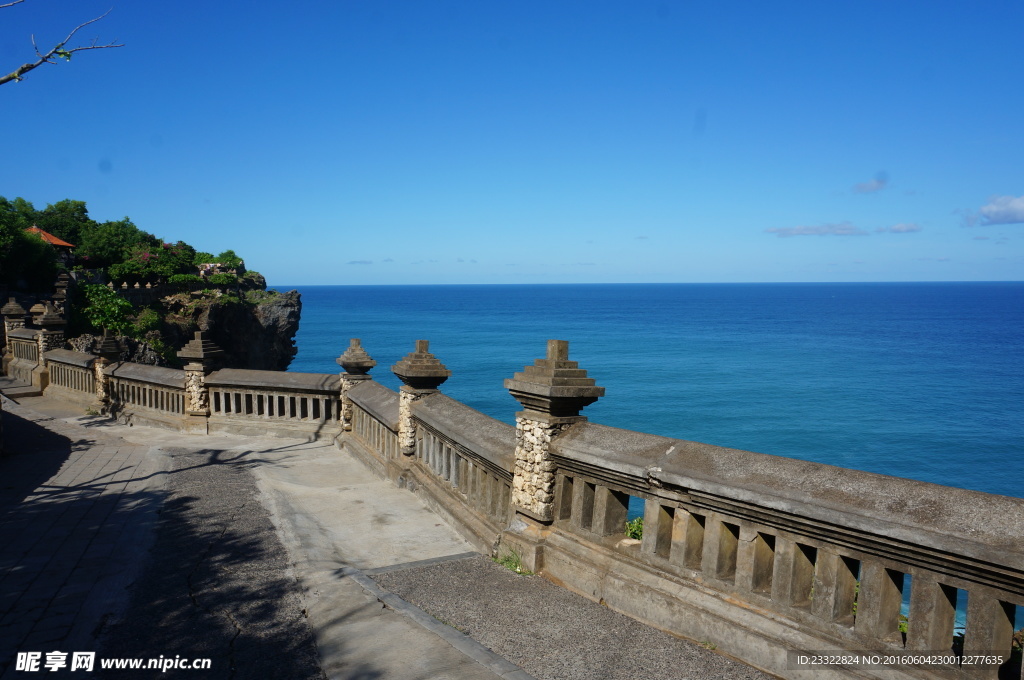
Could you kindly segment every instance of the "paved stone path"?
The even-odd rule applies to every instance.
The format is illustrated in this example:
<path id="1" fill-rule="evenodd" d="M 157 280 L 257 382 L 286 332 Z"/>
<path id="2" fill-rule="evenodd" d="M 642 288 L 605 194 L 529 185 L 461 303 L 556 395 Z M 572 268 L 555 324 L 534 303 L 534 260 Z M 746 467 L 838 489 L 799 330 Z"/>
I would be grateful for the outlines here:
<path id="1" fill-rule="evenodd" d="M 325 443 L 225 435 L 203 437 L 138 426 L 130 428 L 79 415 L 43 397 L 4 404 L 8 454 L 0 462 L 0 680 L 35 676 L 13 670 L 15 651 L 98 651 L 98 657 L 210 657 L 211 672 L 187 671 L 190 678 L 494 679 L 567 678 L 766 678 L 748 667 L 652 629 L 536 578 L 517 577 L 477 554 L 412 494 L 378 478 L 346 451 Z M 99 677 L 157 677 L 163 674 L 109 671 Z"/>
<path id="2" fill-rule="evenodd" d="M 0 678 L 14 677 L 13 650 L 54 649 L 54 644 L 84 645 L 83 650 L 94 649 L 89 642 L 103 612 L 116 601 L 139 567 L 139 560 L 121 559 L 121 555 L 134 554 L 149 534 L 162 500 L 162 457 L 152 447 L 127 441 L 105 431 L 68 423 L 7 403 L 4 408 L 19 417 L 5 417 L 5 456 L 0 463 L 0 633 Z"/>

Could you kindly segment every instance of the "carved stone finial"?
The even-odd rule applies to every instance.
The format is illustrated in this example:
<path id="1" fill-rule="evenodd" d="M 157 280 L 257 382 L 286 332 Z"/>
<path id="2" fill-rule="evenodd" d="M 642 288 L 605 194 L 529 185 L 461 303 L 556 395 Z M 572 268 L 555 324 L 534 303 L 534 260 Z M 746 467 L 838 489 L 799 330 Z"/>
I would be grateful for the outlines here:
<path id="1" fill-rule="evenodd" d="M 417 340 L 414 352 L 407 355 L 390 369 L 408 387 L 419 390 L 431 390 L 436 388 L 450 377 L 451 373 L 429 350 L 429 344 L 427 340 Z"/>
<path id="2" fill-rule="evenodd" d="M 55 330 L 66 325 L 67 322 L 60 316 L 51 302 L 47 301 L 43 306 L 43 312 L 36 318 L 36 324 L 45 330 Z"/>
<path id="3" fill-rule="evenodd" d="M 4 317 L 15 318 L 23 318 L 26 314 L 26 310 L 18 304 L 14 297 L 9 297 L 8 302 L 0 308 L 0 312 Z"/>
<path id="4" fill-rule="evenodd" d="M 568 360 L 568 341 L 549 340 L 547 344 L 547 356 L 543 359 L 537 359 L 533 365 L 526 366 L 522 372 L 517 373 L 510 379 L 506 379 L 504 384 L 515 399 L 521 403 L 525 410 L 560 418 L 577 417 L 582 409 L 604 395 L 606 389 L 595 385 L 595 381 L 587 376 L 586 370 L 578 368 L 578 362 Z"/>
<path id="5" fill-rule="evenodd" d="M 196 331 L 194 338 L 181 349 L 177 354 L 180 358 L 189 360 L 192 363 L 202 364 L 205 367 L 209 367 L 222 358 L 226 353 L 210 340 L 206 338 L 204 331 Z"/>
<path id="6" fill-rule="evenodd" d="M 94 354 L 110 362 L 114 362 L 120 358 L 121 350 L 120 344 L 115 338 L 113 334 L 109 328 L 105 328 L 101 339 L 94 350 Z"/>
<path id="7" fill-rule="evenodd" d="M 362 348 L 360 339 L 356 338 L 350 339 L 350 345 L 342 355 L 335 360 L 344 369 L 347 374 L 354 375 L 365 375 L 378 363 Z"/>

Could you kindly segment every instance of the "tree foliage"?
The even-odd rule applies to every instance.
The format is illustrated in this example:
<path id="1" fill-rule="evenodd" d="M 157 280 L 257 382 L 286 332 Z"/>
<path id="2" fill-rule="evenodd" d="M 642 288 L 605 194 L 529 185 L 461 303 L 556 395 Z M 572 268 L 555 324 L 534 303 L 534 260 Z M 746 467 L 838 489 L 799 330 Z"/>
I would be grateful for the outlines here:
<path id="1" fill-rule="evenodd" d="M 20 198 L 10 201 L 0 195 L 0 281 L 13 288 L 32 289 L 51 286 L 57 273 L 56 254 L 54 249 L 35 234 L 26 233 L 25 229 L 32 226 L 35 211 L 31 203 Z"/>
<path id="2" fill-rule="evenodd" d="M 81 244 L 84 235 L 96 227 L 96 223 L 89 217 L 85 201 L 79 201 L 64 199 L 54 204 L 50 204 L 43 210 L 36 213 L 34 221 L 35 225 L 48 232 L 76 246 Z"/>
<path id="3" fill-rule="evenodd" d="M 106 222 L 95 226 L 82 234 L 81 242 L 76 252 L 79 262 L 89 268 L 107 268 L 130 259 L 134 251 L 157 247 L 161 242 L 153 235 L 138 228 L 127 216 L 123 220 Z"/>
<path id="4" fill-rule="evenodd" d="M 105 327 L 117 333 L 124 333 L 131 325 L 129 318 L 133 311 L 131 303 L 116 292 L 103 285 L 90 284 L 82 287 L 83 293 L 86 300 L 86 306 L 80 311 L 84 317 L 96 331 L 101 332 Z"/>
<path id="5" fill-rule="evenodd" d="M 136 246 L 123 262 L 110 266 L 108 270 L 111 279 L 117 282 L 126 281 L 130 283 L 146 281 L 166 281 L 175 275 L 191 273 L 195 271 L 195 248 L 182 241 L 173 244 L 164 242 L 157 246 Z"/>
<path id="6" fill-rule="evenodd" d="M 175 282 L 184 284 L 199 279 L 197 265 L 211 263 L 230 269 L 239 269 L 243 259 L 232 250 L 226 250 L 218 255 L 196 251 L 194 247 L 183 241 L 169 243 L 136 226 L 128 216 L 120 220 L 98 223 L 90 217 L 85 201 L 65 199 L 49 205 L 44 210 L 36 210 L 32 203 L 20 197 L 10 200 L 0 196 L 0 281 L 13 287 L 40 290 L 51 288 L 58 267 L 56 253 L 52 246 L 25 230 L 34 225 L 76 246 L 74 251 L 76 267 L 104 271 L 111 281 L 120 284 Z M 229 274 L 224 277 L 237 284 L 237 277 Z"/>

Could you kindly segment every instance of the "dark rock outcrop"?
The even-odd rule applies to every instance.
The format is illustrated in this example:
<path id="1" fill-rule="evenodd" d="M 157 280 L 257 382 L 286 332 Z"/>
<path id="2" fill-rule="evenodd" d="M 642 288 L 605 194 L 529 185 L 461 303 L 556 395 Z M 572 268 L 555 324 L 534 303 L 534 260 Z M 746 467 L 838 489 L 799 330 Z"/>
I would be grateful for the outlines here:
<path id="1" fill-rule="evenodd" d="M 255 289 L 231 294 L 215 291 L 180 293 L 164 296 L 148 306 L 159 314 L 159 329 L 147 332 L 142 340 L 122 336 L 118 338 L 123 348 L 121 360 L 150 365 L 181 365 L 176 352 L 193 338 L 195 331 L 207 332 L 207 337 L 226 352 L 221 367 L 263 370 L 286 370 L 297 351 L 294 340 L 299 324 L 301 309 L 300 294 L 295 290 L 284 293 Z M 68 344 L 77 351 L 91 352 L 100 337 L 86 334 L 69 340 Z"/>
<path id="2" fill-rule="evenodd" d="M 225 351 L 224 367 L 263 370 L 286 370 L 297 351 L 293 339 L 298 329 L 301 310 L 300 294 L 295 290 L 283 293 L 257 291 L 240 300 L 231 296 L 204 298 L 180 295 L 166 298 L 162 301 L 167 311 L 165 328 L 161 331 L 165 342 L 179 349 L 192 338 L 196 330 L 206 331 L 208 338 Z"/>

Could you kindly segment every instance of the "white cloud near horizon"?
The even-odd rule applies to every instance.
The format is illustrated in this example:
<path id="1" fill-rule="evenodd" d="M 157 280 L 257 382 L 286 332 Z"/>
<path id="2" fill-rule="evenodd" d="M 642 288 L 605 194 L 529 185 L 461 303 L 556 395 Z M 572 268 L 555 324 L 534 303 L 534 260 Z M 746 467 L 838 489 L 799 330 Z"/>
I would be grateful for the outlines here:
<path id="1" fill-rule="evenodd" d="M 882 190 L 887 186 L 888 180 L 886 173 L 880 172 L 871 181 L 859 183 L 854 185 L 853 190 L 857 193 L 874 193 Z"/>
<path id="2" fill-rule="evenodd" d="M 908 233 L 919 232 L 923 229 L 921 226 L 914 223 L 899 223 L 888 227 L 878 227 L 875 231 L 879 233 Z"/>
<path id="3" fill-rule="evenodd" d="M 1024 223 L 1024 196 L 1017 197 L 1009 196 L 997 196 L 990 199 L 989 203 L 979 209 L 983 225 L 991 225 Z"/>
<path id="4" fill-rule="evenodd" d="M 353 260 L 346 263 L 349 265 L 370 265 L 374 263 L 369 260 Z"/>
<path id="5" fill-rule="evenodd" d="M 797 236 L 814 235 L 820 236 L 827 235 L 847 236 L 856 235 L 865 235 L 869 233 L 855 226 L 847 221 L 837 223 L 831 223 L 819 225 L 802 225 L 794 227 L 788 227 L 784 228 L 776 227 L 765 229 L 765 233 L 773 233 L 782 238 Z"/>

